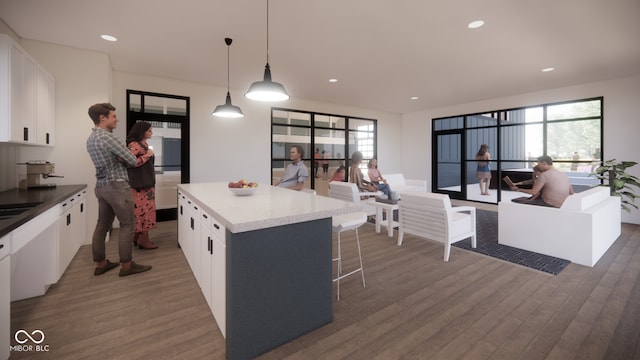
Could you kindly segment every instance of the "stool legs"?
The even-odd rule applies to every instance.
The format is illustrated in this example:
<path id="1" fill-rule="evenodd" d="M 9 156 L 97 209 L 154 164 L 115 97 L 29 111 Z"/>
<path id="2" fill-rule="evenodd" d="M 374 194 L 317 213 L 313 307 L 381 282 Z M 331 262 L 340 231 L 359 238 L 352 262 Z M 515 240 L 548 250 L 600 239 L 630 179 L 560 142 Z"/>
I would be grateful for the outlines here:
<path id="1" fill-rule="evenodd" d="M 338 241 L 337 258 L 333 259 L 333 261 L 337 261 L 338 265 L 338 275 L 332 280 L 337 283 L 337 300 L 340 301 L 340 281 L 341 279 L 359 272 L 361 273 L 363 287 L 366 287 L 365 282 L 363 267 L 360 244 L 359 239 L 358 228 L 355 229 L 357 247 L 360 267 L 346 274 L 342 274 L 342 267 L 341 244 L 341 231 L 338 232 Z"/>

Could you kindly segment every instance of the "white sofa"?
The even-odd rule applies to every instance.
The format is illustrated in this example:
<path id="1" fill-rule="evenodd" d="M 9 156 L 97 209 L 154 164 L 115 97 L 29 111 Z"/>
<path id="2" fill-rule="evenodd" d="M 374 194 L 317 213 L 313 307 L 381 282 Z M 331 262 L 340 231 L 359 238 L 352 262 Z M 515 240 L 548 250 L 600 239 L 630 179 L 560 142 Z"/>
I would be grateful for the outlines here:
<path id="1" fill-rule="evenodd" d="M 617 239 L 621 233 L 621 210 L 619 197 L 611 196 L 609 188 L 605 187 L 594 187 L 594 188 L 569 196 L 560 208 L 556 208 L 516 203 L 509 201 L 501 201 L 498 206 L 499 216 L 499 232 L 498 243 L 564 259 L 586 266 L 593 267 L 609 248 Z"/>
<path id="2" fill-rule="evenodd" d="M 397 193 L 406 192 L 427 192 L 427 181 L 423 180 L 411 179 L 406 179 L 402 173 L 398 173 L 394 174 L 383 174 L 383 176 L 387 181 L 392 191 L 399 192 Z M 369 177 L 365 174 L 365 180 L 370 181 Z"/>

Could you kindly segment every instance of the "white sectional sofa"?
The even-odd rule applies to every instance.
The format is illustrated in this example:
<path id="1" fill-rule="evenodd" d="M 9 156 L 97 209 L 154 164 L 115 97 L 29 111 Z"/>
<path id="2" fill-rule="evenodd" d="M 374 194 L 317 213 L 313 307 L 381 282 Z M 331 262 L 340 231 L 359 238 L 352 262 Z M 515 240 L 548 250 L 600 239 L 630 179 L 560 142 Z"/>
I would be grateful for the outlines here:
<path id="1" fill-rule="evenodd" d="M 498 243 L 539 253 L 566 259 L 578 264 L 593 267 L 621 234 L 621 210 L 619 197 L 611 196 L 609 188 L 605 187 L 596 187 L 570 196 L 566 199 L 561 208 L 554 208 L 503 201 L 499 203 L 499 234 Z"/>

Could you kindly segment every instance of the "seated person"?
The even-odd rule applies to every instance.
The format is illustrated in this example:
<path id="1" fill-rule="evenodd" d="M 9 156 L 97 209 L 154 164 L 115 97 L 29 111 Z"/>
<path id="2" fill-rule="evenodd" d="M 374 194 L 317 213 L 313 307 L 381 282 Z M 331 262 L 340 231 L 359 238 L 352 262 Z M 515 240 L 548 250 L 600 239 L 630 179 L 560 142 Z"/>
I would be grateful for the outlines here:
<path id="1" fill-rule="evenodd" d="M 350 169 L 349 178 L 349 182 L 356 184 L 360 192 L 377 192 L 377 186 L 365 180 L 362 172 L 359 167 L 362 161 L 363 157 L 362 153 L 359 151 L 355 151 L 352 156 L 352 163 Z"/>
<path id="2" fill-rule="evenodd" d="M 539 166 L 537 164 L 533 169 L 533 178 L 531 179 L 518 182 L 514 183 L 511 183 L 511 181 L 509 178 L 508 184 L 510 183 L 517 186 L 533 185 L 542 172 Z M 529 203 L 536 199 L 540 196 L 539 192 L 530 197 L 521 197 L 512 199 L 513 202 L 522 203 Z"/>
<path id="3" fill-rule="evenodd" d="M 387 181 L 381 174 L 377 166 L 377 159 L 374 158 L 369 161 L 368 166 L 368 175 L 371 183 L 377 186 L 377 190 L 382 191 L 386 195 L 389 200 L 391 200 L 391 191 L 390 187 L 387 183 Z"/>
<path id="4" fill-rule="evenodd" d="M 344 165 L 340 165 L 334 173 L 330 181 L 344 181 L 345 177 L 345 169 Z"/>
<path id="5" fill-rule="evenodd" d="M 548 206 L 557 208 L 561 207 L 565 199 L 574 192 L 569 179 L 567 175 L 553 167 L 553 160 L 548 156 L 544 155 L 537 158 L 539 168 L 541 173 L 534 183 L 531 189 L 521 189 L 516 186 L 510 186 L 510 190 L 526 193 L 535 196 L 539 194 L 539 198 L 528 199 L 526 203 L 536 205 Z"/>
<path id="6" fill-rule="evenodd" d="M 307 168 L 302 161 L 304 154 L 304 149 L 299 145 L 292 145 L 290 149 L 290 158 L 292 163 L 287 166 L 284 173 L 283 178 L 274 183 L 274 186 L 283 187 L 290 189 L 299 191 L 304 187 L 304 183 L 309 175 Z"/>

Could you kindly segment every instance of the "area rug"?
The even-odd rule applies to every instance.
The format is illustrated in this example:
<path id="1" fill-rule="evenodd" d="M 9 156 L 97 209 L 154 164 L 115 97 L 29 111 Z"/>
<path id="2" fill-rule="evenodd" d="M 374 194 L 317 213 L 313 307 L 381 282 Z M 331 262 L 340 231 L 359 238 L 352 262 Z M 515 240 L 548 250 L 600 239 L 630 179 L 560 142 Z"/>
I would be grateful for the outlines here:
<path id="1" fill-rule="evenodd" d="M 563 259 L 516 248 L 498 243 L 498 213 L 494 211 L 476 209 L 476 224 L 477 246 L 475 249 L 471 247 L 471 238 L 452 244 L 453 246 L 489 256 L 547 273 L 557 275 L 572 262 Z"/>

